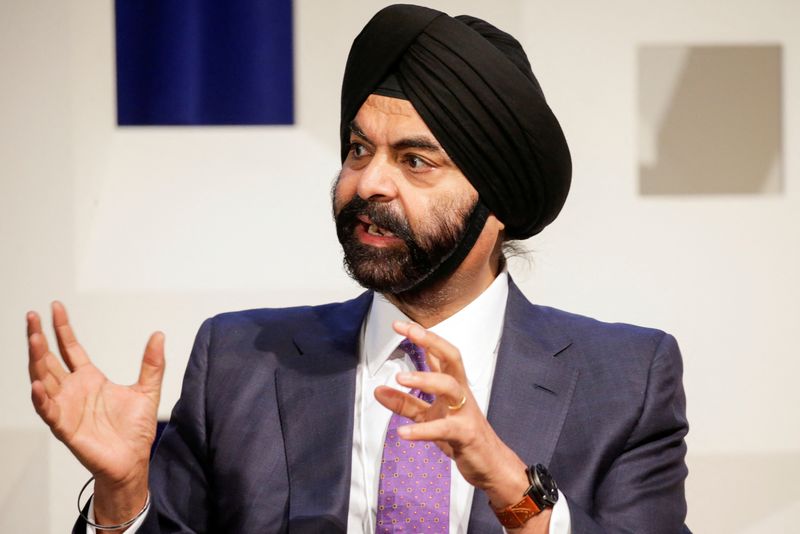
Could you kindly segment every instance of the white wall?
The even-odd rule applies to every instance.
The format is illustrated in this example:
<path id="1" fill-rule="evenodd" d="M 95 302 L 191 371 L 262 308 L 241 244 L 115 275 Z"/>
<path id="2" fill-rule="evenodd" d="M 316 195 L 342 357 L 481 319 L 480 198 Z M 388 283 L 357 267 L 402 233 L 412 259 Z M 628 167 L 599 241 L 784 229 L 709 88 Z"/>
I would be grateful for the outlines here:
<path id="1" fill-rule="evenodd" d="M 800 473 L 800 389 L 793 383 L 800 369 L 792 333 L 800 322 L 800 204 L 798 183 L 800 64 L 800 4 L 792 1 L 635 1 L 487 2 L 431 2 L 451 14 L 470 13 L 486 18 L 520 38 L 571 145 L 575 167 L 573 191 L 561 217 L 548 231 L 527 243 L 534 251 L 532 265 L 512 264 L 512 272 L 532 300 L 603 318 L 660 327 L 676 334 L 684 351 L 690 422 L 689 524 L 697 532 L 769 533 L 794 531 L 800 512 L 800 490 L 792 482 Z M 48 433 L 30 407 L 23 328 L 26 309 L 45 311 L 51 298 L 67 302 L 79 335 L 100 367 L 115 381 L 133 382 L 146 335 L 157 328 L 166 331 L 168 367 L 161 411 L 165 417 L 174 404 L 194 331 L 204 317 L 229 309 L 320 302 L 351 297 L 359 290 L 343 273 L 328 206 L 328 189 L 337 169 L 338 86 L 350 41 L 370 16 L 387 2 L 295 1 L 297 125 L 293 127 L 201 128 L 116 128 L 114 107 L 113 20 L 110 1 L 3 0 L 0 4 L 0 276 L 0 339 L 4 340 L 0 472 L 13 474 L 0 482 L 0 530 L 64 532 L 74 519 L 74 497 L 87 474 Z M 778 43 L 784 47 L 784 193 L 770 196 L 639 197 L 636 170 L 636 46 L 647 43 L 707 44 Z"/>

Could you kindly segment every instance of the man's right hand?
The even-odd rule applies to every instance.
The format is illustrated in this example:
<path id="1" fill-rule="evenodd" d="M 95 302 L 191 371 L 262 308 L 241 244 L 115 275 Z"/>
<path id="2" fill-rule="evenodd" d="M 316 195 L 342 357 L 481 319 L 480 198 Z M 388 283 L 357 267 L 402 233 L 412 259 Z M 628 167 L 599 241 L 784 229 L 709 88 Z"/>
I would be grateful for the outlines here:
<path id="1" fill-rule="evenodd" d="M 103 524 L 119 524 L 135 516 L 144 505 L 147 497 L 147 482 L 150 449 L 155 437 L 157 414 L 164 368 L 164 335 L 160 331 L 152 334 L 145 349 L 138 381 L 130 386 L 115 385 L 93 364 L 73 333 L 64 307 L 59 301 L 52 304 L 53 323 L 60 354 L 67 369 L 48 347 L 39 316 L 34 312 L 27 313 L 27 328 L 29 351 L 29 370 L 34 408 L 56 437 L 64 443 L 95 478 L 94 508 L 96 522 Z"/>

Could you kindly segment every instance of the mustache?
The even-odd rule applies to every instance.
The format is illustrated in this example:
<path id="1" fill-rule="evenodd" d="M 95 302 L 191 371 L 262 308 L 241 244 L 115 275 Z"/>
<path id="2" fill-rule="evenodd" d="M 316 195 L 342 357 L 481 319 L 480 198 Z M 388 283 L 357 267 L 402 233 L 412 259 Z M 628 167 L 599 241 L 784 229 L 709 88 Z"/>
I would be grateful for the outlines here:
<path id="1" fill-rule="evenodd" d="M 375 224 L 383 229 L 388 231 L 407 243 L 416 243 L 416 237 L 407 220 L 398 214 L 388 204 L 365 200 L 356 195 L 340 211 L 336 218 L 337 233 L 340 241 L 349 234 L 356 225 L 361 223 L 357 216 L 365 215 Z"/>

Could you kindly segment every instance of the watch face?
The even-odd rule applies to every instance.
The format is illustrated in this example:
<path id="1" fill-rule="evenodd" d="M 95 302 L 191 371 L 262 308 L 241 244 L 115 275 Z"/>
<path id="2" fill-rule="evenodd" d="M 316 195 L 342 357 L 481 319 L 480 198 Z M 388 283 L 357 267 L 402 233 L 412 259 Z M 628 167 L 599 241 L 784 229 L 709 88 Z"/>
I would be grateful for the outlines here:
<path id="1" fill-rule="evenodd" d="M 536 464 L 535 469 L 536 476 L 535 479 L 541 492 L 543 500 L 552 506 L 558 501 L 558 487 L 548 470 L 541 464 Z"/>

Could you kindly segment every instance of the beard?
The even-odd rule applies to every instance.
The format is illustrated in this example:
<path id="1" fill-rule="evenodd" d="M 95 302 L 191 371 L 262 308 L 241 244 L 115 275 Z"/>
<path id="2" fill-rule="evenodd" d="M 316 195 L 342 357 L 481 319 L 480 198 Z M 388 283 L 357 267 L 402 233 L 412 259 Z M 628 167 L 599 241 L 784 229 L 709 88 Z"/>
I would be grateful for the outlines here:
<path id="1" fill-rule="evenodd" d="M 431 218 L 415 233 L 405 217 L 394 210 L 390 203 L 370 201 L 354 196 L 335 216 L 337 235 L 344 252 L 344 266 L 349 275 L 363 287 L 383 293 L 398 294 L 433 284 L 451 273 L 436 273 L 437 269 L 455 250 L 467 231 L 468 219 L 478 201 L 466 202 L 443 201 L 436 203 L 430 211 Z M 356 227 L 365 223 L 358 219 L 358 215 L 365 215 L 376 225 L 391 232 L 403 242 L 392 246 L 378 247 L 362 243 L 356 235 Z"/>

